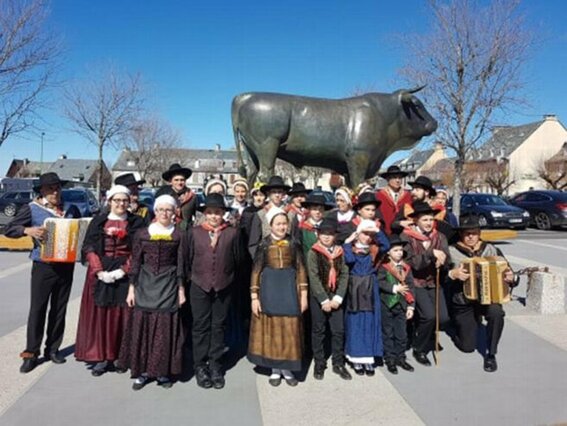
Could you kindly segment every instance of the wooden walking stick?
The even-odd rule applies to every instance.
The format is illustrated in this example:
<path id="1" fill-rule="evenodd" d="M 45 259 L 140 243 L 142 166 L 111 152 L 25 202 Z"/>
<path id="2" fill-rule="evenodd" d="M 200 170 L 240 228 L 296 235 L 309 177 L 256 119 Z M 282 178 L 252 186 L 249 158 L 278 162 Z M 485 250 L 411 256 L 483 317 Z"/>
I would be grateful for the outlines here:
<path id="1" fill-rule="evenodd" d="M 439 298 L 440 284 L 440 268 L 436 268 L 436 280 L 435 303 L 435 350 L 434 348 L 435 362 L 436 366 L 440 365 L 439 364 L 439 349 L 438 351 L 439 345 L 439 302 L 440 296 Z"/>

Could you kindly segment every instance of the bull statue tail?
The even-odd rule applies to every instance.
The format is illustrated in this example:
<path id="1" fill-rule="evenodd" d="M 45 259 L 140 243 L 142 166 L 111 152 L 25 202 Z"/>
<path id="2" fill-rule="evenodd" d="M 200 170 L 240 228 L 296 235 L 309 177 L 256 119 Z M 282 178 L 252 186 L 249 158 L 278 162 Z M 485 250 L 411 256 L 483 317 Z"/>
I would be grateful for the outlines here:
<path id="1" fill-rule="evenodd" d="M 234 98 L 232 103 L 231 114 L 233 133 L 235 142 L 235 146 L 237 153 L 237 157 L 239 165 L 238 170 L 240 176 L 247 178 L 247 173 L 245 165 L 243 160 L 241 144 L 242 143 L 238 126 L 238 112 L 239 112 L 241 96 L 239 95 Z"/>

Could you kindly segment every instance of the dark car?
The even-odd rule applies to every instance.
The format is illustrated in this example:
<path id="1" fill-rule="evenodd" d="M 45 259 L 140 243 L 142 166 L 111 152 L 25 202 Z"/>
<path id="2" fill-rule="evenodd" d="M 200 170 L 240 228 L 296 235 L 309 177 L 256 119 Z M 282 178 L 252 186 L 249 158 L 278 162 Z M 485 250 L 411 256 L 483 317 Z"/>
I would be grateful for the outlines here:
<path id="1" fill-rule="evenodd" d="M 33 199 L 36 194 L 32 191 L 27 190 L 25 191 L 9 191 L 3 194 L 0 198 L 0 212 L 9 217 L 13 217 L 17 212 L 21 206 L 30 203 Z"/>
<path id="2" fill-rule="evenodd" d="M 70 205 L 75 205 L 79 210 L 82 217 L 91 217 L 97 214 L 100 210 L 100 206 L 93 193 L 89 190 L 85 188 L 73 188 L 69 189 L 63 189 L 61 195 L 64 208 L 66 211 Z"/>
<path id="3" fill-rule="evenodd" d="M 326 204 L 327 204 L 333 208 L 335 208 L 336 204 L 333 192 L 316 189 L 311 192 L 311 194 L 322 195 L 325 199 Z"/>
<path id="4" fill-rule="evenodd" d="M 531 223 L 539 229 L 546 230 L 556 227 L 567 227 L 567 193 L 555 190 L 531 190 L 515 195 L 511 200 L 512 204 L 525 209 L 529 212 L 531 219 Z"/>
<path id="5" fill-rule="evenodd" d="M 461 195 L 461 215 L 469 213 L 473 213 L 479 215 L 481 227 L 504 228 L 510 228 L 525 229 L 528 225 L 530 219 L 530 215 L 526 210 L 509 204 L 501 197 L 493 194 L 475 193 L 470 193 Z"/>

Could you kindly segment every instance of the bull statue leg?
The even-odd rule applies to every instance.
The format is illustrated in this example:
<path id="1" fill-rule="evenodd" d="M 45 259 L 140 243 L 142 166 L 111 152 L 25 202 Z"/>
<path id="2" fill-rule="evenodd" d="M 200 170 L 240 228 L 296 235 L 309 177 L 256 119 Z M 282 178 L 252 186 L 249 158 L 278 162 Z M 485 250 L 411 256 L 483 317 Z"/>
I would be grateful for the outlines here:
<path id="1" fill-rule="evenodd" d="M 280 143 L 278 139 L 270 137 L 266 139 L 261 143 L 257 145 L 261 147 L 261 151 L 258 156 L 259 164 L 259 179 L 263 182 L 267 182 L 274 173 L 275 163 Z"/>
<path id="2" fill-rule="evenodd" d="M 346 178 L 346 183 L 349 187 L 354 188 L 359 184 L 363 182 L 366 178 L 367 171 L 369 166 L 369 158 L 368 154 L 364 151 L 356 151 L 347 158 L 347 163 L 348 175 Z"/>
<path id="3" fill-rule="evenodd" d="M 247 178 L 249 185 L 253 186 L 256 181 L 258 174 L 258 161 L 254 155 L 244 143 L 240 144 L 244 149 L 241 150 L 242 156 L 242 166 L 246 170 L 240 171 L 241 175 Z"/>

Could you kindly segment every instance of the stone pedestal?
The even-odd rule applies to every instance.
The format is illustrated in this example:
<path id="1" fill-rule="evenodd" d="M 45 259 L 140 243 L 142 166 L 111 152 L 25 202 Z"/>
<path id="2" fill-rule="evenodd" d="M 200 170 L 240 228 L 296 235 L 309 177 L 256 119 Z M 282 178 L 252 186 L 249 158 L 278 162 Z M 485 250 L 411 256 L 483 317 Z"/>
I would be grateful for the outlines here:
<path id="1" fill-rule="evenodd" d="M 563 276 L 545 272 L 535 272 L 530 276 L 529 289 L 526 299 L 526 307 L 531 310 L 535 311 L 542 314 L 563 314 L 566 312 L 565 305 L 566 300 L 565 287 L 565 282 Z"/>

